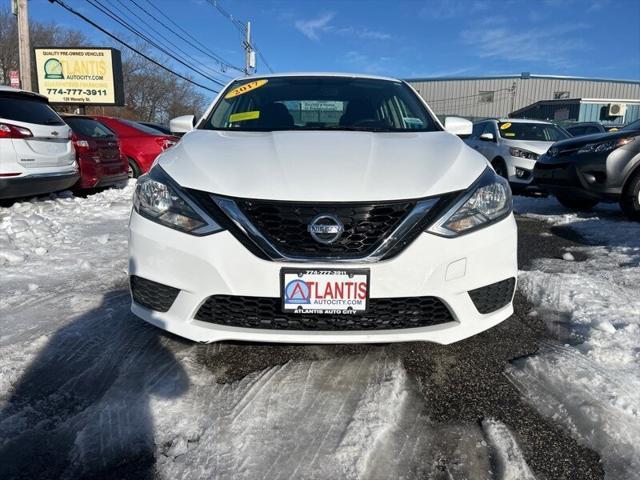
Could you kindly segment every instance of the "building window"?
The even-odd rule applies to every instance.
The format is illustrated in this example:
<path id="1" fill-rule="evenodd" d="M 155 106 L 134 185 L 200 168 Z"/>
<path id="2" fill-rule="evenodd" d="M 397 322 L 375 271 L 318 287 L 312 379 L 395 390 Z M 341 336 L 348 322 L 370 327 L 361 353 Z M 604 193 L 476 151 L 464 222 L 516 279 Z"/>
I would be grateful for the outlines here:
<path id="1" fill-rule="evenodd" d="M 568 91 L 555 91 L 553 97 L 554 100 L 565 99 L 569 99 L 570 97 L 570 92 Z"/>
<path id="2" fill-rule="evenodd" d="M 494 91 L 479 91 L 479 103 L 493 103 L 494 101 Z"/>

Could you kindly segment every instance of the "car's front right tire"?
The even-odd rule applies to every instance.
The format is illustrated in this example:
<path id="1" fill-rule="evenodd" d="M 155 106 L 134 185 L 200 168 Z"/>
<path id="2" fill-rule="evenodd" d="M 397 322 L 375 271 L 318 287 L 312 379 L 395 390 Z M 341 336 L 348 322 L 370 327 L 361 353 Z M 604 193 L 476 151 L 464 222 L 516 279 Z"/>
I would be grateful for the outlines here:
<path id="1" fill-rule="evenodd" d="M 628 218 L 635 221 L 640 221 L 640 169 L 638 169 L 628 181 L 624 188 L 620 203 L 621 209 Z"/>
<path id="2" fill-rule="evenodd" d="M 569 194 L 563 194 L 559 193 L 555 195 L 558 201 L 565 207 L 572 210 L 581 211 L 589 211 L 599 203 L 598 199 L 584 198 L 586 197 L 573 196 Z"/>

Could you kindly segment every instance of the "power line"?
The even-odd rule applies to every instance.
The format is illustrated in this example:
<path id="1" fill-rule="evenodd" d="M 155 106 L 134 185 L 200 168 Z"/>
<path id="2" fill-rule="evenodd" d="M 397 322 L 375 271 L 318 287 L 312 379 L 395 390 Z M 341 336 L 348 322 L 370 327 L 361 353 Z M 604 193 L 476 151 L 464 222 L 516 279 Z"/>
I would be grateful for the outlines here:
<path id="1" fill-rule="evenodd" d="M 50 3 L 58 4 L 59 5 L 74 15 L 80 18 L 84 21 L 127 48 L 136 53 L 150 62 L 164 70 L 200 88 L 215 93 L 219 91 L 203 85 L 169 68 L 117 37 L 99 25 L 95 22 L 66 4 L 63 0 L 49 0 Z"/>
<path id="2" fill-rule="evenodd" d="M 138 21 L 147 26 L 152 33 L 156 35 L 158 40 L 170 43 L 170 41 L 159 32 L 143 18 L 127 6 L 126 3 L 121 0 L 115 0 L 127 11 Z M 185 58 L 191 60 L 194 64 L 198 64 L 202 68 L 207 70 L 213 75 L 225 75 L 220 72 L 202 63 L 180 47 L 174 44 L 174 48 L 185 56 Z M 131 20 L 131 16 L 126 19 Z M 129 0 L 134 3 L 134 0 Z"/>
<path id="3" fill-rule="evenodd" d="M 134 34 L 144 40 L 151 45 L 177 62 L 201 76 L 214 83 L 220 86 L 224 86 L 225 84 L 194 67 L 186 63 L 169 50 L 159 45 L 143 33 L 139 31 L 117 16 L 116 14 L 96 0 L 85 0 L 91 5 Z"/>
<path id="4" fill-rule="evenodd" d="M 222 16 L 228 19 L 239 32 L 244 42 L 244 36 L 246 31 L 247 25 L 232 14 L 223 8 L 220 4 L 219 0 L 207 0 Z M 252 49 L 256 52 L 267 68 L 273 74 L 273 70 L 262 53 L 254 41 L 247 46 Z"/>
<path id="5" fill-rule="evenodd" d="M 159 20 L 150 13 L 142 8 L 135 0 L 131 0 L 138 8 L 144 11 L 156 21 L 170 31 L 175 35 L 188 43 L 192 44 L 193 48 L 197 49 L 202 53 L 217 61 L 223 69 L 228 68 L 242 72 L 242 69 L 232 64 L 214 52 L 174 21 L 149 0 L 144 0 L 147 3 L 171 24 L 188 37 L 191 41 L 187 40 L 166 24 Z"/>

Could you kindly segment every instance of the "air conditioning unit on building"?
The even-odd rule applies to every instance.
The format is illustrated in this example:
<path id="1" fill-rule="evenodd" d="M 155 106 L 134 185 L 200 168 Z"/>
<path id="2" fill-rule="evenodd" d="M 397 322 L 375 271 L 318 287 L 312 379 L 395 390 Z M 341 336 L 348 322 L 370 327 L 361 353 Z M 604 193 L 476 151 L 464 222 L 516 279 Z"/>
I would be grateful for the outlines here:
<path id="1" fill-rule="evenodd" d="M 625 114 L 627 109 L 627 105 L 622 103 L 610 103 L 608 109 L 608 116 L 611 117 L 623 117 Z"/>

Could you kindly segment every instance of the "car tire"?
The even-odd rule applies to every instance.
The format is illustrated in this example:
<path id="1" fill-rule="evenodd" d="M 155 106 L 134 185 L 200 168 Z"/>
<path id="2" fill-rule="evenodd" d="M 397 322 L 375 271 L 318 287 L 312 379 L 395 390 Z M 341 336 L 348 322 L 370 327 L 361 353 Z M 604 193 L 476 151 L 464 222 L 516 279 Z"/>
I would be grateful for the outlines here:
<path id="1" fill-rule="evenodd" d="M 636 221 L 640 221 L 640 168 L 631 177 L 627 182 L 623 191 L 620 201 L 620 205 L 623 212 L 629 219 Z"/>
<path id="2" fill-rule="evenodd" d="M 581 211 L 589 211 L 599 203 L 599 201 L 595 199 L 587 198 L 583 197 L 566 195 L 562 194 L 555 194 L 557 200 L 565 207 L 572 210 Z"/>
<path id="3" fill-rule="evenodd" d="M 495 170 L 496 174 L 508 180 L 508 173 L 507 169 L 506 164 L 503 159 L 499 158 L 497 158 L 492 161 L 492 166 Z"/>
<path id="4" fill-rule="evenodd" d="M 129 165 L 129 169 L 128 174 L 129 172 L 129 178 L 137 178 L 141 175 L 141 171 L 135 160 L 134 160 L 130 158 L 128 159 Z"/>

